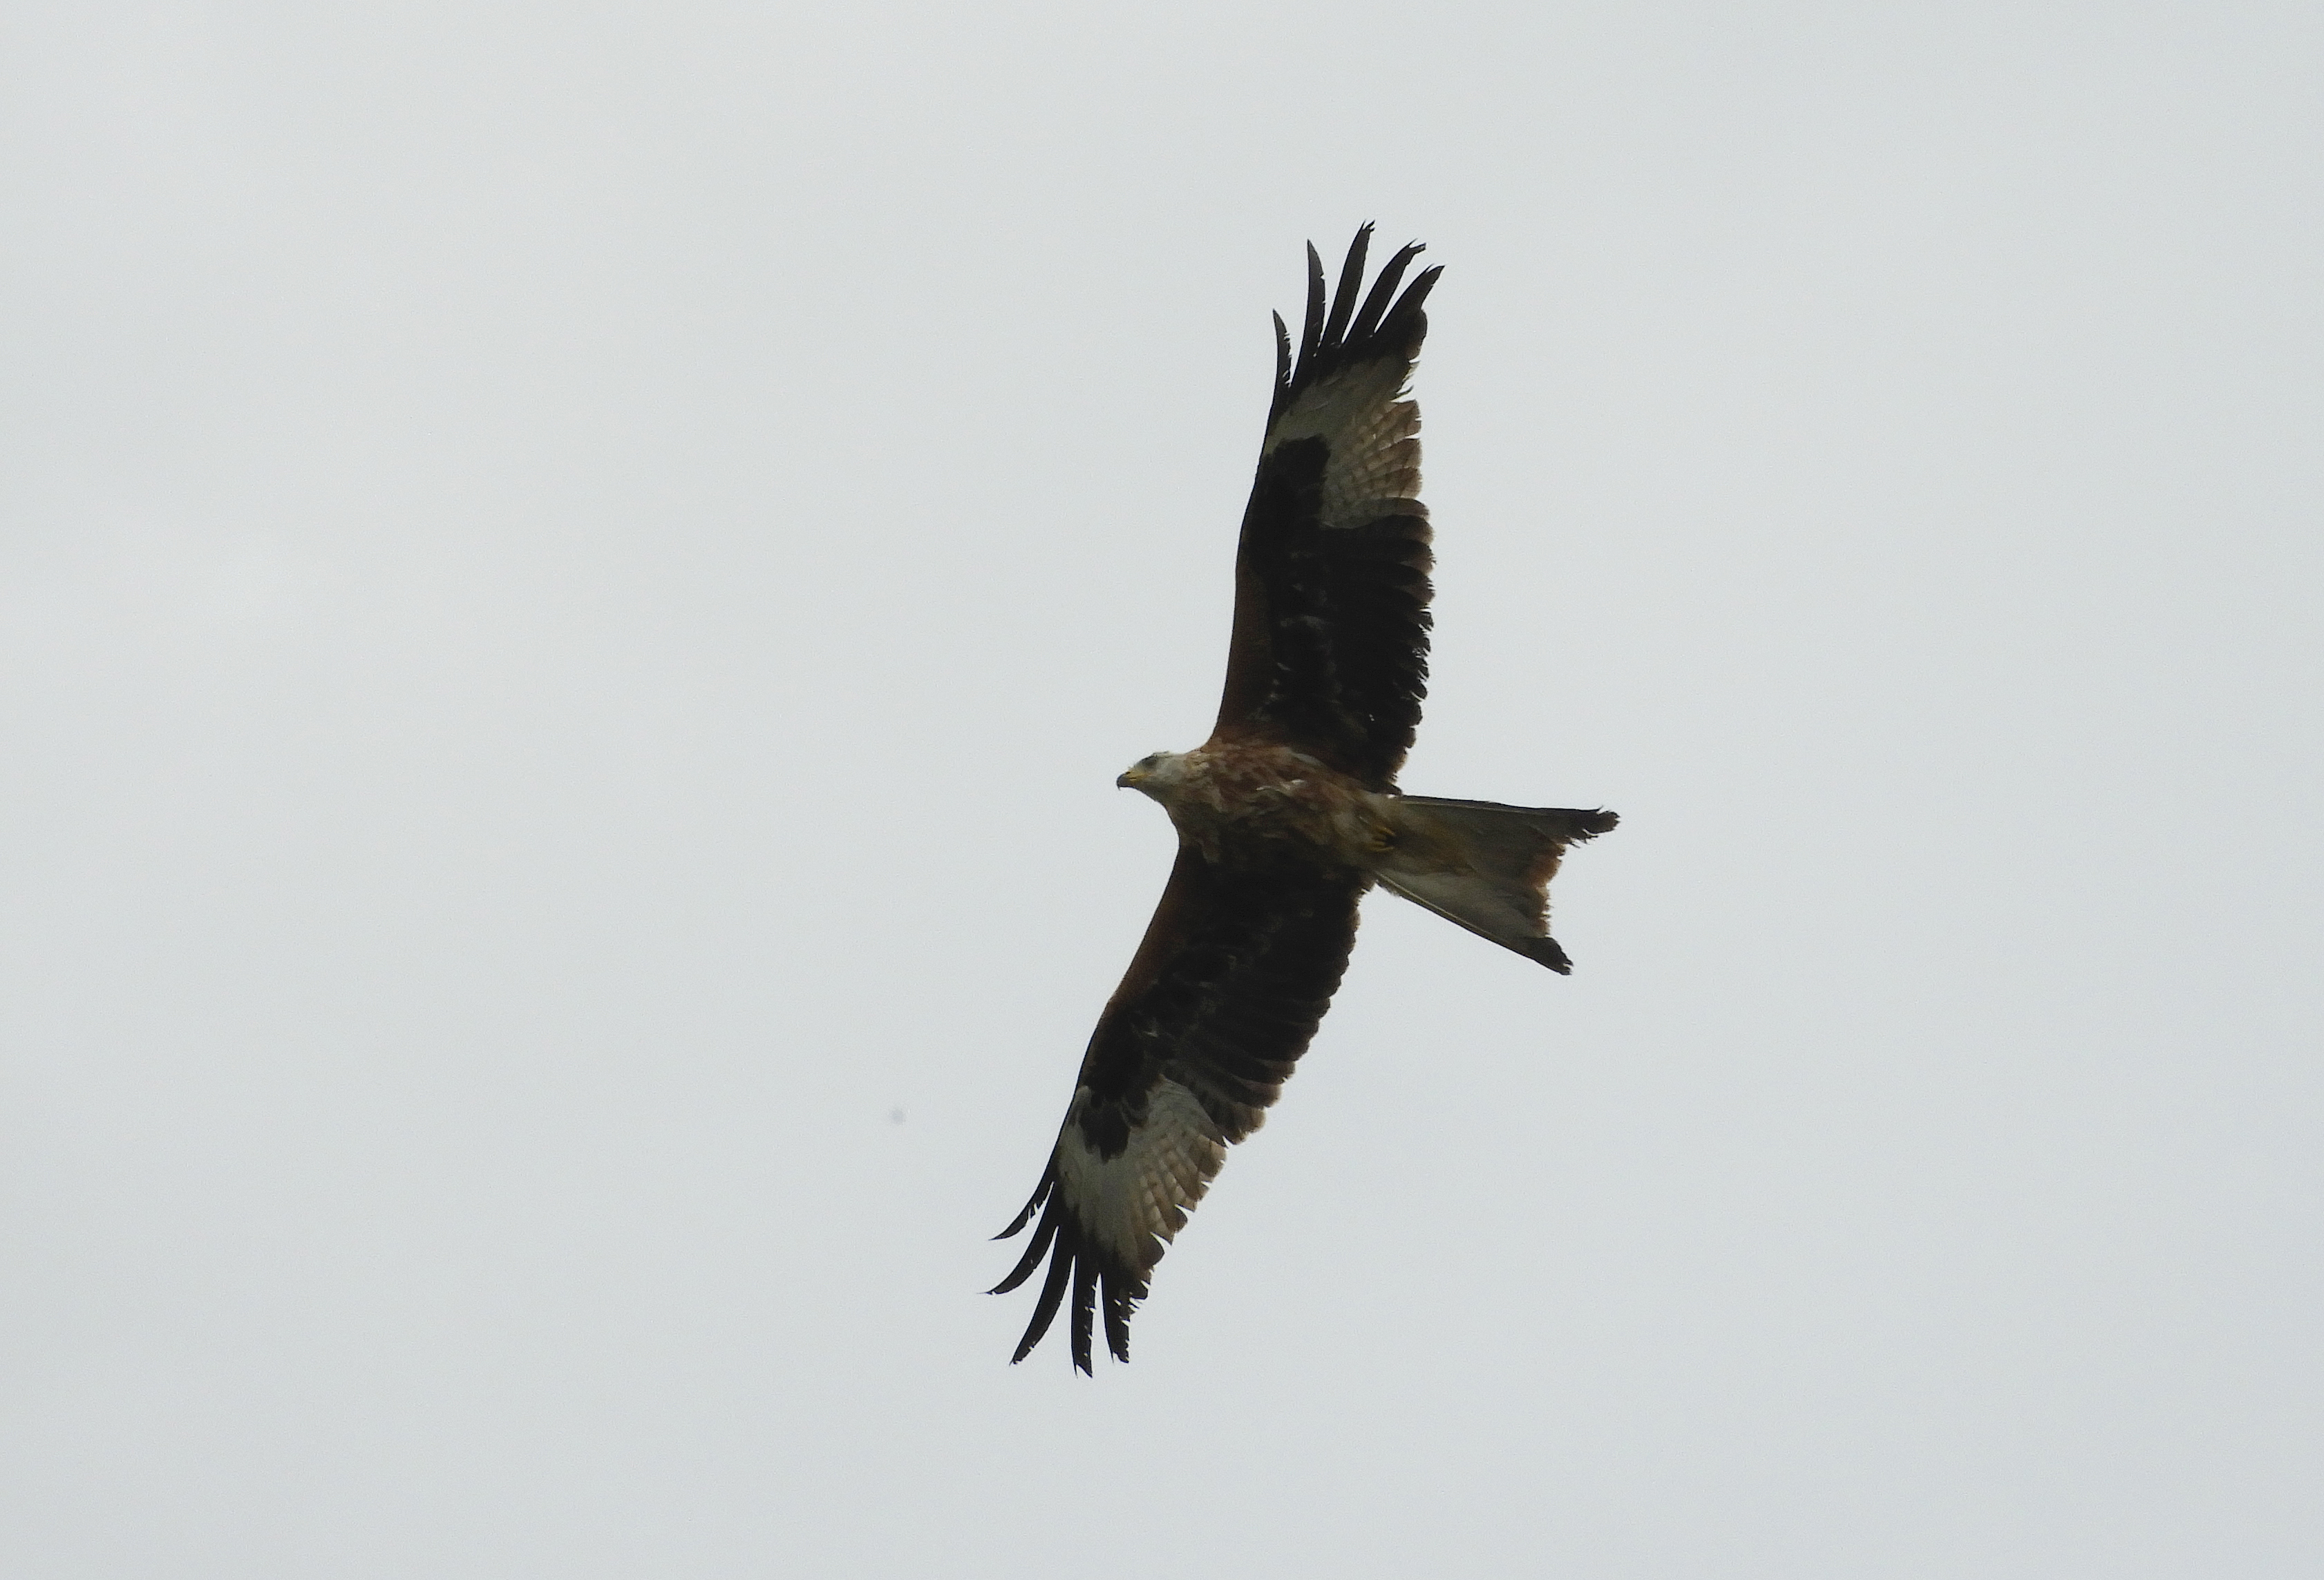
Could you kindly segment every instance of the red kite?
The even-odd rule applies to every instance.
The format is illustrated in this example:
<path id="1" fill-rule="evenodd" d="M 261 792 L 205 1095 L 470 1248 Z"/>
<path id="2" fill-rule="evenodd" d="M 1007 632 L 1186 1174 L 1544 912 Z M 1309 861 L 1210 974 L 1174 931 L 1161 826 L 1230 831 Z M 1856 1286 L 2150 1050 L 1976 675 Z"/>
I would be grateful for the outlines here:
<path id="1" fill-rule="evenodd" d="M 1029 1202 L 1000 1237 L 1014 1236 L 1042 1212 L 1023 1257 L 993 1293 L 1014 1291 L 1048 1257 L 1047 1277 L 1013 1361 L 1022 1361 L 1045 1336 L 1070 1290 L 1073 1364 L 1090 1373 L 1094 1317 L 1102 1310 L 1109 1350 L 1128 1361 L 1128 1324 L 1157 1263 L 1223 1162 L 1226 1148 L 1258 1129 L 1317 1028 L 1351 953 L 1359 900 L 1375 883 L 1560 974 L 1571 961 L 1547 929 L 1546 887 L 1566 847 L 1615 827 L 1609 811 L 1529 808 L 1406 795 L 1394 784 L 1420 719 L 1430 625 L 1431 526 L 1419 495 L 1419 418 L 1406 387 L 1426 328 L 1422 308 L 1442 270 L 1428 268 L 1396 295 L 1419 244 L 1399 250 L 1357 306 L 1371 226 L 1357 233 L 1327 309 L 1323 273 L 1311 244 L 1306 311 L 1296 358 L 1279 315 L 1275 393 L 1237 554 L 1235 610 L 1222 703 L 1212 737 L 1193 751 L 1148 755 L 1118 778 L 1162 804 L 1180 836 L 1176 864 L 1148 930 L 1093 1033 L 1053 1154 Z"/>

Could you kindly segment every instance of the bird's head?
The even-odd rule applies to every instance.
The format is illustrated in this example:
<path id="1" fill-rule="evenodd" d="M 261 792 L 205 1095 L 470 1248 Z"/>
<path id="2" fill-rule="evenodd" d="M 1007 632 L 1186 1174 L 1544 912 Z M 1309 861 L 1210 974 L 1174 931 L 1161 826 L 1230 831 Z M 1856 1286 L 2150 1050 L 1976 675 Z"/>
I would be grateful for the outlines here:
<path id="1" fill-rule="evenodd" d="M 1183 776 L 1181 767 L 1184 754 L 1158 751 L 1141 758 L 1117 777 L 1117 786 L 1137 789 L 1159 802 L 1164 800 L 1168 790 L 1176 785 Z"/>

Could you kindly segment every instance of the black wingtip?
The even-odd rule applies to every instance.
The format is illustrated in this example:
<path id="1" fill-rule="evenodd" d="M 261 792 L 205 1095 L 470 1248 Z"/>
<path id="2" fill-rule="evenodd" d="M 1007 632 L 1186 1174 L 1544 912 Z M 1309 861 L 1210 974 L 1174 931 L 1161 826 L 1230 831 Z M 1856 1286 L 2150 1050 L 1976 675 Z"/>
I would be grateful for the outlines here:
<path id="1" fill-rule="evenodd" d="M 1073 1300 L 1070 1334 L 1073 1365 L 1084 1375 L 1093 1376 L 1093 1329 L 1099 1272 L 1094 1257 L 1084 1256 L 1077 1259 L 1073 1283 Z"/>
<path id="2" fill-rule="evenodd" d="M 1311 241 L 1305 245 L 1308 271 L 1305 312 L 1291 381 L 1296 386 L 1307 377 L 1318 350 L 1325 313 L 1324 280 L 1320 256 Z"/>
<path id="3" fill-rule="evenodd" d="M 1102 1300 L 1108 1349 L 1117 1361 L 1127 1364 L 1130 1359 L 1128 1334 L 1129 1318 L 1135 1307 L 1135 1300 L 1110 1272 L 1103 1280 Z"/>
<path id="4" fill-rule="evenodd" d="M 995 1241 L 1010 1238 L 1022 1231 L 1054 1190 L 1056 1177 L 1054 1155 L 1034 1192 L 1025 1206 L 1004 1230 L 992 1237 Z"/>
<path id="5" fill-rule="evenodd" d="M 1435 265 L 1421 271 L 1388 313 L 1379 332 L 1384 337 L 1416 344 L 1425 331 L 1425 303 L 1443 272 L 1443 265 Z"/>
<path id="6" fill-rule="evenodd" d="M 1307 244 L 1307 293 L 1303 328 L 1294 347 L 1279 314 L 1275 317 L 1277 329 L 1277 378 L 1270 420 L 1279 416 L 1295 394 L 1342 367 L 1384 355 L 1414 356 L 1425 333 L 1425 301 L 1443 271 L 1441 265 L 1423 271 L 1398 297 L 1406 271 L 1425 247 L 1416 241 L 1399 249 L 1380 271 L 1369 292 L 1362 292 L 1363 274 L 1375 226 L 1368 221 L 1357 230 L 1333 289 L 1327 298 L 1321 257 L 1312 242 Z"/>
<path id="7" fill-rule="evenodd" d="M 1046 1275 L 1032 1315 L 1010 1359 L 1011 1365 L 1023 1362 L 1045 1338 L 1071 1294 L 1070 1347 L 1074 1366 L 1083 1373 L 1093 1375 L 1093 1337 L 1102 1318 L 1107 1350 L 1120 1362 L 1129 1361 L 1128 1323 L 1148 1290 L 1144 1278 L 1103 1252 L 1083 1233 L 1061 1194 L 1053 1192 L 1054 1175 L 1045 1175 L 1042 1195 L 1048 1202 L 1036 1232 L 1010 1275 L 988 1292 L 1005 1295 L 1019 1287 L 1047 1261 Z"/>
<path id="8" fill-rule="evenodd" d="M 1518 952 L 1561 975 L 1572 975 L 1572 961 L 1554 938 L 1544 937 L 1527 941 L 1521 946 L 1517 946 Z"/>
<path id="9" fill-rule="evenodd" d="M 1021 1363 L 1045 1337 L 1062 1303 L 1067 1283 L 1074 1270 L 1074 1237 L 1069 1226 L 1057 1238 L 1047 1277 L 1032 1317 L 1011 1358 L 1011 1364 Z"/>
<path id="10" fill-rule="evenodd" d="M 1043 1228 L 1029 1243 L 1024 1254 L 1002 1281 L 985 1292 L 994 1295 L 1009 1294 L 1024 1283 L 1042 1260 L 1056 1237 L 1052 1225 L 1045 1223 Z"/>
<path id="11" fill-rule="evenodd" d="M 1329 316 L 1319 338 L 1324 347 L 1337 346 L 1342 341 L 1354 312 L 1373 226 L 1369 221 L 1360 225 L 1351 244 L 1333 297 Z"/>

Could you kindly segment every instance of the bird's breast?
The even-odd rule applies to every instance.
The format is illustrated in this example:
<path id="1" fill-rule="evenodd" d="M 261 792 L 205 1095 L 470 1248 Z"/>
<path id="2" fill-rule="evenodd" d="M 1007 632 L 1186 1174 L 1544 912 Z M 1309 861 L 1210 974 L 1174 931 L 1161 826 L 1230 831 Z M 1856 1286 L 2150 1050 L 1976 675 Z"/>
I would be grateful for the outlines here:
<path id="1" fill-rule="evenodd" d="M 1283 745 L 1214 741 L 1184 756 L 1181 780 L 1165 804 L 1176 827 L 1211 859 L 1232 864 L 1291 856 L 1360 867 L 1370 865 L 1369 853 L 1385 822 L 1375 804 L 1385 800 L 1346 776 Z"/>

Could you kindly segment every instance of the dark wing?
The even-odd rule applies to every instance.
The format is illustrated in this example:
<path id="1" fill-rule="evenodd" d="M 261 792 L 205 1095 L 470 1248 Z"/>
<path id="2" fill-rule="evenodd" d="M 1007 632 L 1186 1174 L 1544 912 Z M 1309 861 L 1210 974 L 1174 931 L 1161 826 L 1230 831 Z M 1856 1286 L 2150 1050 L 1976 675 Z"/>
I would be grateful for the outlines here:
<path id="1" fill-rule="evenodd" d="M 1388 788 L 1413 739 L 1425 688 L 1431 556 L 1427 512 L 1419 501 L 1418 412 L 1404 390 L 1427 326 L 1422 307 L 1442 270 L 1424 270 L 1398 299 L 1395 290 L 1420 245 L 1398 251 L 1358 308 L 1370 225 L 1358 231 L 1327 312 L 1321 262 L 1310 245 L 1308 306 L 1296 360 L 1279 316 L 1277 386 L 1238 551 L 1236 610 L 1218 734 L 1281 739 L 1379 790 Z"/>
<path id="2" fill-rule="evenodd" d="M 1022 1361 L 1045 1335 L 1071 1288 L 1073 1364 L 1091 1372 L 1093 1317 L 1102 1305 L 1109 1350 L 1127 1361 L 1129 1317 L 1147 1293 L 1149 1273 L 1222 1162 L 1226 1147 L 1258 1128 L 1311 1039 L 1338 985 L 1352 946 L 1364 877 L 1293 864 L 1252 869 L 1221 868 L 1183 845 L 1164 896 L 1138 952 L 1093 1035 L 1056 1145 L 1036 1193 L 1001 1238 L 1016 1235 L 1045 1207 L 1025 1255 L 993 1293 L 1014 1291 L 1048 1257 L 1047 1278 L 1013 1361 Z"/>

